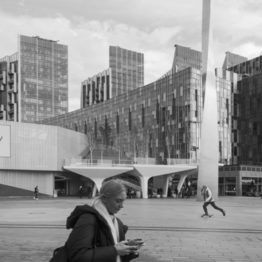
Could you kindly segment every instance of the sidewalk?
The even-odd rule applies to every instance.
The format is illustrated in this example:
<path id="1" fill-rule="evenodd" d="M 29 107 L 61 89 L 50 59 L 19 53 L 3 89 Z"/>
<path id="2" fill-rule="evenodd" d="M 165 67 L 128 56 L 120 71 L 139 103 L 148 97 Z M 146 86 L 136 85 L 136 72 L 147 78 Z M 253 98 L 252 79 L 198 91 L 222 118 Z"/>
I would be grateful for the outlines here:
<path id="1" fill-rule="evenodd" d="M 208 206 L 213 218 L 201 218 L 202 211 L 202 203 L 192 199 L 130 199 L 126 200 L 124 209 L 118 214 L 125 224 L 129 225 L 128 238 L 142 238 L 145 242 L 145 246 L 141 249 L 140 258 L 133 261 L 140 262 L 174 261 L 187 262 L 224 262 L 228 261 L 247 262 L 257 262 L 262 261 L 261 247 L 262 243 L 262 199 L 258 198 L 226 197 L 218 199 L 217 204 L 226 210 L 226 216 Z M 41 199 L 37 201 L 21 199 L 0 199 L 0 256 L 5 262 L 24 261 L 22 262 L 33 261 L 42 262 L 47 261 L 55 247 L 63 244 L 69 233 L 64 227 L 66 218 L 75 206 L 87 203 L 87 199 L 66 198 L 62 199 Z"/>

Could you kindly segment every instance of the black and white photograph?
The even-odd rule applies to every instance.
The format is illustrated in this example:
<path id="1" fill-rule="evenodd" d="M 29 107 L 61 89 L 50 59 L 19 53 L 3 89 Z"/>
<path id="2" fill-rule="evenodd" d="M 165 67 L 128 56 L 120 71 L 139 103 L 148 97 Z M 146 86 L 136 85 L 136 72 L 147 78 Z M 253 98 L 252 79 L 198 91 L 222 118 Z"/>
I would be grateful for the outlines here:
<path id="1" fill-rule="evenodd" d="M 262 28 L 262 2 L 257 0 L 23 0 L 0 0 L 0 245 L 0 262 L 203 262 L 262 262 L 262 38 L 259 33 Z"/>

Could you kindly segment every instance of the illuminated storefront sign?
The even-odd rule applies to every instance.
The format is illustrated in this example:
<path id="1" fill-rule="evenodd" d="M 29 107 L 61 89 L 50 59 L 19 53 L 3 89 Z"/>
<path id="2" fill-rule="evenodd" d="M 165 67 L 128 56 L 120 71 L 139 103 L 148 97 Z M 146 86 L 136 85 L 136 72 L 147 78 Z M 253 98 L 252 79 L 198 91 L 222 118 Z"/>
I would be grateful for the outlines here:
<path id="1" fill-rule="evenodd" d="M 0 125 L 0 157 L 11 157 L 11 149 L 10 132 L 10 126 L 2 125 Z"/>

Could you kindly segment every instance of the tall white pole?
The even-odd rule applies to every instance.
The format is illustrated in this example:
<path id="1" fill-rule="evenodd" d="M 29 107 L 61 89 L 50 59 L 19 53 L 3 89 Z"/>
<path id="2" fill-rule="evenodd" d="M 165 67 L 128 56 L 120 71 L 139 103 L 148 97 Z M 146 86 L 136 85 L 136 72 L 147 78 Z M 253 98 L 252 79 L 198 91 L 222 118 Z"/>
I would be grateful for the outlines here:
<path id="1" fill-rule="evenodd" d="M 215 73 L 213 43 L 212 8 L 212 0 L 203 0 L 202 21 L 202 84 L 204 95 L 204 103 L 201 128 L 200 151 L 200 158 L 198 170 L 198 186 L 197 195 L 199 200 L 201 197 L 201 188 L 203 185 L 207 185 L 213 193 L 214 197 L 218 197 L 218 162 L 219 158 L 218 149 L 218 116 L 217 97 Z"/>

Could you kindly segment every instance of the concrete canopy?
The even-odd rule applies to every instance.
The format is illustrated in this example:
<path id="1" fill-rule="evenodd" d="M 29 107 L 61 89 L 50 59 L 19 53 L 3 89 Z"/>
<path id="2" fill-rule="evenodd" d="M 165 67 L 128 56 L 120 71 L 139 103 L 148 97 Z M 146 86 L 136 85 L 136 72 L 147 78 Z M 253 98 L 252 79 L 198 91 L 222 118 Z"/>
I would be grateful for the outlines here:
<path id="1" fill-rule="evenodd" d="M 197 168 L 197 165 L 186 164 L 180 165 L 144 165 L 122 166 L 80 166 L 76 165 L 64 166 L 64 169 L 78 174 L 93 180 L 98 190 L 100 189 L 104 180 L 108 178 L 113 177 L 120 174 L 129 173 L 139 178 L 141 183 L 142 193 L 143 199 L 148 197 L 147 191 L 148 193 L 148 181 L 151 177 L 162 176 L 166 176 L 166 180 L 167 182 L 168 175 L 179 172 L 192 170 Z"/>
<path id="2" fill-rule="evenodd" d="M 64 166 L 64 169 L 78 174 L 93 180 L 98 190 L 100 190 L 103 181 L 107 178 L 115 176 L 133 170 L 133 167 L 126 167 L 113 166 L 115 167 L 109 166 L 83 166 L 71 165 L 69 166 Z"/>
<path id="3" fill-rule="evenodd" d="M 141 181 L 142 194 L 143 198 L 148 198 L 148 180 L 152 177 L 161 176 L 165 176 L 165 187 L 164 192 L 165 196 L 167 194 L 168 182 L 168 175 L 179 172 L 183 171 L 187 171 L 198 168 L 197 167 L 197 165 L 185 164 L 179 164 L 175 165 L 134 165 L 134 170 L 133 172 L 139 176 Z"/>

